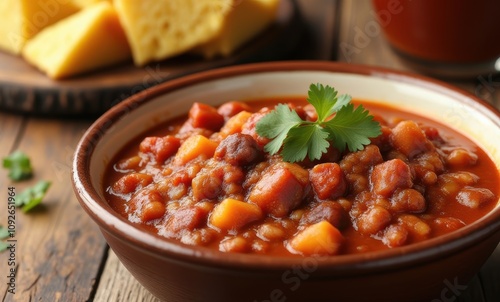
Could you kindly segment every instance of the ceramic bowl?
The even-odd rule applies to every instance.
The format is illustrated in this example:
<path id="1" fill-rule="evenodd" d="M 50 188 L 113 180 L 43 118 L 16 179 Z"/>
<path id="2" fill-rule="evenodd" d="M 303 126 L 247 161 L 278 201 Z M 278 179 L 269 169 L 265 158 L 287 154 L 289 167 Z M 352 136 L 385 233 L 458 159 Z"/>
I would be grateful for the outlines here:
<path id="1" fill-rule="evenodd" d="M 141 230 L 113 211 L 104 197 L 103 177 L 110 160 L 129 140 L 157 124 L 187 113 L 194 100 L 216 105 L 230 100 L 306 94 L 310 83 L 318 82 L 335 86 L 342 93 L 350 93 L 354 98 L 391 104 L 439 121 L 466 134 L 486 150 L 496 163 L 500 166 L 500 140 L 491 138 L 500 136 L 500 115 L 494 108 L 472 95 L 449 85 L 425 77 L 373 67 L 316 61 L 312 62 L 273 62 L 236 66 L 199 73 L 170 81 L 133 96 L 114 107 L 97 120 L 84 135 L 77 148 L 73 165 L 73 186 L 82 207 L 98 225 L 110 246 L 125 266 L 145 288 L 163 301 L 360 301 L 426 301 L 458 296 L 500 242 L 500 203 L 486 216 L 474 223 L 452 233 L 420 243 L 379 252 L 329 257 L 286 258 L 221 252 L 202 247 L 187 246 Z"/>

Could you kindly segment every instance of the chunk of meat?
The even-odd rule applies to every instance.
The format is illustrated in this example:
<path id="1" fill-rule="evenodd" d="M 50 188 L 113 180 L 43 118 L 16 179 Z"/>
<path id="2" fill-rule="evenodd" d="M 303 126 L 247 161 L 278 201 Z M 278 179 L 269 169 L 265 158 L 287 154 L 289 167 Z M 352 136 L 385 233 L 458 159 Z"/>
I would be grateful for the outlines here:
<path id="1" fill-rule="evenodd" d="M 268 113 L 270 109 L 266 108 L 262 110 L 251 115 L 242 126 L 241 133 L 243 134 L 247 134 L 253 137 L 257 144 L 262 147 L 266 145 L 270 140 L 270 139 L 261 136 L 257 134 L 256 129 L 256 125 L 260 119 Z"/>
<path id="2" fill-rule="evenodd" d="M 258 205 L 263 211 L 276 217 L 283 217 L 287 215 L 296 207 L 300 204 L 307 192 L 307 187 L 309 183 L 308 178 L 308 171 L 296 164 L 286 163 L 282 162 L 274 165 L 269 168 L 252 189 L 248 197 L 249 201 Z"/>
<path id="3" fill-rule="evenodd" d="M 248 165 L 255 162 L 259 161 L 263 156 L 263 152 L 251 136 L 239 133 L 235 133 L 230 135 L 220 142 L 218 146 L 215 151 L 214 158 L 219 160 L 223 160 L 231 165 L 242 166 Z"/>
<path id="4" fill-rule="evenodd" d="M 140 144 L 139 148 L 140 152 L 147 154 L 151 154 L 157 163 L 162 163 L 168 158 L 176 153 L 180 146 L 180 140 L 176 137 L 172 135 L 168 135 L 164 137 L 146 137 Z"/>
<path id="5" fill-rule="evenodd" d="M 340 167 L 337 163 L 322 163 L 314 166 L 311 170 L 309 174 L 310 181 L 312 186 L 314 190 L 319 199 L 335 199 L 341 196 L 345 193 L 347 186 L 344 174 Z"/>
<path id="6" fill-rule="evenodd" d="M 380 164 L 379 164 L 374 167 L 370 177 L 373 192 L 384 197 L 389 198 L 398 189 L 411 188 L 413 184 L 411 171 L 410 168 L 406 163 L 399 159 L 393 159 Z"/>
<path id="7" fill-rule="evenodd" d="M 203 225 L 206 220 L 206 213 L 201 208 L 194 206 L 189 207 L 181 208 L 170 214 L 165 226 L 166 234 L 176 237 L 184 230 L 191 231 L 198 227 Z"/>
<path id="8" fill-rule="evenodd" d="M 312 208 L 304 213 L 301 218 L 300 223 L 303 224 L 312 224 L 317 223 L 321 221 L 327 221 L 334 226 L 339 229 L 343 228 L 348 224 L 349 220 L 348 214 L 340 204 L 336 202 L 332 201 L 324 201 L 320 202 Z"/>
<path id="9" fill-rule="evenodd" d="M 217 110 L 217 112 L 227 120 L 230 118 L 243 111 L 251 111 L 251 109 L 249 105 L 245 103 L 237 101 L 229 101 L 231 102 L 227 102 L 220 106 Z"/>
<path id="10" fill-rule="evenodd" d="M 211 159 L 207 164 L 192 180 L 192 193 L 195 201 L 199 201 L 207 199 L 210 200 L 221 200 L 226 197 L 238 195 L 243 191 L 242 184 L 244 180 L 245 176 L 241 168 L 236 166 L 232 166 Z"/>
<path id="11" fill-rule="evenodd" d="M 194 128 L 201 128 L 208 129 L 214 131 L 218 131 L 223 125 L 225 121 L 224 117 L 218 112 L 216 108 L 206 104 L 195 102 L 190 109 L 189 114 L 189 120 Z"/>
<path id="12" fill-rule="evenodd" d="M 127 194 L 135 192 L 138 189 L 146 186 L 152 182 L 153 178 L 151 175 L 143 173 L 131 173 L 122 177 L 116 182 L 114 184 L 112 188 L 114 193 L 123 194 Z"/>
<path id="13" fill-rule="evenodd" d="M 138 219 L 142 222 L 146 222 L 163 217 L 166 211 L 166 207 L 162 196 L 157 190 L 153 189 L 149 190 L 145 189 L 140 191 L 131 198 L 128 204 L 129 206 L 129 213 L 131 213 L 130 219 L 133 221 Z"/>

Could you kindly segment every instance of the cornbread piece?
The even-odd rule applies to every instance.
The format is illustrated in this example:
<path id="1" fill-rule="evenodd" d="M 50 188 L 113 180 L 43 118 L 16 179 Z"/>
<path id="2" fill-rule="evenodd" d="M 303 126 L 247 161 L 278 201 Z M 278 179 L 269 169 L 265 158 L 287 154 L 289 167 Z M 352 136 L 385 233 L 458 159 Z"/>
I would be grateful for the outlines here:
<path id="1" fill-rule="evenodd" d="M 82 8 L 89 6 L 98 2 L 105 1 L 112 3 L 112 0 L 71 0 L 71 2 L 72 2 L 79 7 Z"/>
<path id="2" fill-rule="evenodd" d="M 247 0 L 237 3 L 226 18 L 223 26 L 215 38 L 206 43 L 195 48 L 192 52 L 200 54 L 209 59 L 218 56 L 229 56 L 236 50 L 269 27 L 276 18 L 278 8 L 280 0 Z"/>
<path id="3" fill-rule="evenodd" d="M 22 49 L 26 42 L 44 28 L 78 11 L 79 7 L 72 2 L 65 0 L 39 1 L 28 0 L 0 0 L 0 49 L 7 51 L 14 54 L 20 54 Z"/>
<path id="4" fill-rule="evenodd" d="M 115 0 L 114 4 L 131 46 L 135 64 L 140 66 L 152 61 L 159 61 L 180 54 L 212 39 L 220 32 L 227 15 L 233 7 L 233 0 L 145 0 L 141 1 L 127 0 Z"/>
<path id="5" fill-rule="evenodd" d="M 58 79 L 82 73 L 127 60 L 131 57 L 130 48 L 113 6 L 108 2 L 100 2 L 90 6 L 52 26 L 46 28 L 26 44 L 22 54 L 26 60 L 40 69 L 53 79 Z"/>

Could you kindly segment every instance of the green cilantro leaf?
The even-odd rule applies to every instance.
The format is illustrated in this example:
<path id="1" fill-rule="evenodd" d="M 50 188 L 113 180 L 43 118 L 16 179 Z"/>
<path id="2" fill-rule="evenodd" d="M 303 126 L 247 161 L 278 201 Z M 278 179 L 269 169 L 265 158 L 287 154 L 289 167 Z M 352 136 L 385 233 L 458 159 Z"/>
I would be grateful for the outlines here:
<path id="1" fill-rule="evenodd" d="M 377 122 L 373 121 L 373 116 L 370 116 L 368 111 L 361 105 L 355 109 L 353 104 L 350 104 L 340 109 L 332 119 L 324 123 L 325 128 L 329 133 L 334 146 L 342 152 L 345 148 L 347 146 L 351 152 L 362 150 L 364 146 L 370 143 L 369 137 L 375 137 L 380 135 L 380 127 L 377 127 Z"/>
<path id="2" fill-rule="evenodd" d="M 330 144 L 327 140 L 329 133 L 317 125 L 313 124 L 308 124 L 296 128 L 292 128 L 288 133 L 288 135 L 284 142 L 282 156 L 292 162 L 304 160 L 308 153 L 309 159 L 313 160 L 321 157 L 322 154 L 326 152 Z"/>
<path id="3" fill-rule="evenodd" d="M 15 181 L 18 181 L 30 178 L 32 175 L 32 169 L 31 165 L 30 160 L 27 155 L 20 151 L 15 151 L 8 156 L 3 159 L 3 167 L 9 169 L 9 178 Z"/>
<path id="4" fill-rule="evenodd" d="M 321 84 L 317 84 L 315 85 L 310 85 L 307 101 L 315 108 L 318 115 L 318 120 L 323 121 L 339 110 L 341 108 L 349 103 L 352 98 L 348 95 L 342 95 L 337 98 L 338 92 L 333 88 L 329 86 L 324 86 Z"/>
<path id="5" fill-rule="evenodd" d="M 286 105 L 282 104 L 278 104 L 275 109 L 261 118 L 256 126 L 256 132 L 263 136 L 274 140 L 265 146 L 265 150 L 271 154 L 274 154 L 278 152 L 288 132 L 294 127 L 298 126 L 303 121 L 294 110 L 292 110 Z M 270 127 L 266 126 L 271 124 L 275 126 Z"/>
<path id="6" fill-rule="evenodd" d="M 15 205 L 22 208 L 25 213 L 29 211 L 41 203 L 51 183 L 47 181 L 42 180 L 33 186 L 26 189 L 16 196 L 15 201 Z"/>
<path id="7" fill-rule="evenodd" d="M 264 148 L 269 154 L 274 154 L 280 151 L 284 161 L 295 162 L 304 160 L 307 155 L 310 160 L 319 159 L 331 144 L 342 152 L 346 147 L 351 151 L 363 150 L 364 146 L 370 143 L 370 138 L 375 137 L 381 134 L 381 128 L 379 123 L 373 120 L 373 116 L 362 106 L 355 108 L 349 95 L 342 95 L 337 97 L 338 92 L 334 88 L 320 84 L 310 84 L 307 101 L 315 108 L 318 118 L 314 122 L 302 120 L 294 110 L 283 104 L 277 105 L 275 109 L 260 119 L 256 125 L 256 133 L 271 140 Z"/>

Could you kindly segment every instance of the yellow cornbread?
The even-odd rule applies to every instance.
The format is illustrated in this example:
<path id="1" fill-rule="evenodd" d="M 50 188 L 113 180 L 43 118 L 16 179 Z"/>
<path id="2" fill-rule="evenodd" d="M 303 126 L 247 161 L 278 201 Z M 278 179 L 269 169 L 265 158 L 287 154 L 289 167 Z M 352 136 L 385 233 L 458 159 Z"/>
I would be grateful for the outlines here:
<path id="1" fill-rule="evenodd" d="M 212 58 L 219 55 L 223 56 L 227 56 L 231 54 L 237 49 L 260 33 L 270 25 L 275 20 L 280 0 L 245 0 L 237 2 L 225 20 L 223 26 L 215 38 L 202 45 L 195 48 L 193 52 L 201 54 L 207 58 Z"/>
<path id="2" fill-rule="evenodd" d="M 98 2 L 105 1 L 112 3 L 113 0 L 71 0 L 74 4 L 81 8 L 83 8 Z"/>
<path id="3" fill-rule="evenodd" d="M 26 42 L 44 28 L 78 11 L 79 7 L 69 0 L 42 0 L 38 1 L 32 0 L 0 0 L 0 49 L 16 54 L 20 54 L 22 49 Z"/>
<path id="4" fill-rule="evenodd" d="M 140 66 L 152 61 L 159 61 L 182 53 L 215 37 L 220 31 L 226 16 L 233 7 L 233 0 L 145 0 L 141 1 L 133 0 L 114 0 L 114 4 L 131 46 L 135 65 Z"/>
<path id="5" fill-rule="evenodd" d="M 43 30 L 36 36 L 28 42 L 23 50 L 23 57 L 32 64 L 54 79 L 59 79 L 121 62 L 131 57 L 130 49 L 126 37 L 120 24 L 115 10 L 109 2 L 99 2 L 89 6 L 77 13 Z"/>

